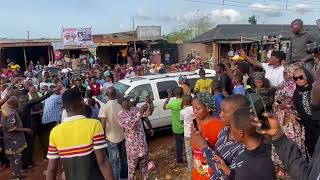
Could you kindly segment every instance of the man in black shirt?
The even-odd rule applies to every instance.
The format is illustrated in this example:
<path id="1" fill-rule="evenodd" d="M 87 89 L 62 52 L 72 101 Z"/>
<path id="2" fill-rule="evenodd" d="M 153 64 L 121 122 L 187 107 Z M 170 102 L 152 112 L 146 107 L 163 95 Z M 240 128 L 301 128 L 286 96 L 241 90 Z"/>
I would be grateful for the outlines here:
<path id="1" fill-rule="evenodd" d="M 34 132 L 36 131 L 35 126 L 32 125 L 38 122 L 32 122 L 32 118 L 31 109 L 36 105 L 40 103 L 49 97 L 54 93 L 51 91 L 46 93 L 48 94 L 43 96 L 29 101 L 29 97 L 28 94 L 20 94 L 19 99 L 18 97 L 19 103 L 18 113 L 21 120 L 24 128 L 31 128 Z M 28 135 L 30 134 L 25 134 L 26 139 L 28 147 L 22 152 L 22 161 L 23 165 L 22 166 L 22 170 L 26 170 L 32 167 L 33 163 L 32 161 L 33 157 L 33 150 L 34 134 Z"/>
<path id="2" fill-rule="evenodd" d="M 233 114 L 234 118 L 231 122 L 231 133 L 234 139 L 239 142 L 245 144 L 245 149 L 244 156 L 245 154 L 245 159 L 242 166 L 233 170 L 230 170 L 221 157 L 217 156 L 215 158 L 219 167 L 225 172 L 225 174 L 229 175 L 230 179 L 241 180 L 249 180 L 253 179 L 260 180 L 272 180 L 276 179 L 275 171 L 273 163 L 271 159 L 271 144 L 263 144 L 261 136 L 256 131 L 256 127 L 252 124 L 253 118 L 250 112 L 250 108 L 240 108 Z"/>
<path id="3" fill-rule="evenodd" d="M 222 91 L 224 91 L 228 93 L 230 96 L 232 93 L 232 83 L 231 79 L 227 74 L 225 71 L 225 65 L 222 63 L 218 63 L 215 69 L 216 69 L 216 72 L 218 79 L 221 83 Z"/>

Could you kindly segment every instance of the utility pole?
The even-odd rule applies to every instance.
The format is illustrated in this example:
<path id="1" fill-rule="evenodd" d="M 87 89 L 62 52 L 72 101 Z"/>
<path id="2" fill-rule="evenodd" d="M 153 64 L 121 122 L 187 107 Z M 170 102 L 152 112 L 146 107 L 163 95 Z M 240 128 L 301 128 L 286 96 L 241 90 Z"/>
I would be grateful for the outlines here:
<path id="1" fill-rule="evenodd" d="M 30 38 L 30 31 L 28 29 L 27 34 L 27 40 L 31 39 Z"/>
<path id="2" fill-rule="evenodd" d="M 133 29 L 133 36 L 134 48 L 136 54 L 136 47 L 135 34 L 135 26 L 134 17 L 132 17 Z"/>

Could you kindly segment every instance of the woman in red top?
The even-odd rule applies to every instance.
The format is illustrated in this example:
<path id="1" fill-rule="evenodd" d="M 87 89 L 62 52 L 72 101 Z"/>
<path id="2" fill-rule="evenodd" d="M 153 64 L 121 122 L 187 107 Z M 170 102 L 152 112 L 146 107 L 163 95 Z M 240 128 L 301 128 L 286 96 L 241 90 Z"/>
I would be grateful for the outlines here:
<path id="1" fill-rule="evenodd" d="M 96 83 L 96 78 L 97 77 L 93 76 L 91 78 L 91 83 L 89 85 L 90 89 L 92 92 L 94 96 L 99 96 L 100 94 L 100 88 L 101 88 L 99 83 Z"/>
<path id="2" fill-rule="evenodd" d="M 210 147 L 214 147 L 217 140 L 218 134 L 224 126 L 223 122 L 217 118 L 213 118 L 212 115 L 215 110 L 215 102 L 212 95 L 207 92 L 203 92 L 197 94 L 192 103 L 194 112 L 196 119 L 197 124 L 194 124 L 194 126 L 199 132 L 203 138 L 207 140 L 207 142 Z M 192 149 L 194 156 L 193 163 L 194 167 L 192 173 L 192 180 L 209 180 L 211 176 L 212 172 L 207 163 L 203 155 L 202 151 L 196 148 L 192 144 Z"/>

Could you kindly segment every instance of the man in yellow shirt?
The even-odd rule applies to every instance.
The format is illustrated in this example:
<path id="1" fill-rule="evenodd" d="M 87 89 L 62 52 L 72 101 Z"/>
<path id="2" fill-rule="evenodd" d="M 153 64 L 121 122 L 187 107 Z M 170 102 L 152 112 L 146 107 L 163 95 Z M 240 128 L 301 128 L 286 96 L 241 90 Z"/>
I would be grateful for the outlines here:
<path id="1" fill-rule="evenodd" d="M 211 94 L 212 94 L 212 85 L 213 81 L 210 79 L 205 77 L 206 74 L 204 69 L 200 69 L 199 72 L 200 79 L 199 80 L 198 79 L 194 88 L 194 92 L 197 93 L 207 91 Z"/>

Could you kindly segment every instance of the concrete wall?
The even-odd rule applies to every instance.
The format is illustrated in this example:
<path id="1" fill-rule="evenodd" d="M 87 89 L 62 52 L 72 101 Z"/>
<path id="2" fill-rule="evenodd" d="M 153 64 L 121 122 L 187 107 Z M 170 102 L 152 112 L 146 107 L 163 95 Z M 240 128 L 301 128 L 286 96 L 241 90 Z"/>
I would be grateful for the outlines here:
<path id="1" fill-rule="evenodd" d="M 198 55 L 202 58 L 206 58 L 206 45 L 201 43 L 186 43 L 184 44 L 179 44 L 178 47 L 178 52 L 179 62 L 180 62 L 184 61 L 187 57 L 188 53 L 192 53 L 194 56 L 198 56 Z"/>

